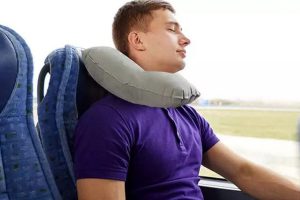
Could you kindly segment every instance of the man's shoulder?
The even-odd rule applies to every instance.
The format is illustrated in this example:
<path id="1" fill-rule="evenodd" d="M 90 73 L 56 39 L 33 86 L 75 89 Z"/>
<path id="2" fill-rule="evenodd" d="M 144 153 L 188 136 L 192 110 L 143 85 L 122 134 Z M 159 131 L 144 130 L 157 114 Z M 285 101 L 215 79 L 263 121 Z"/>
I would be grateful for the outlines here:
<path id="1" fill-rule="evenodd" d="M 101 107 L 109 107 L 114 110 L 118 110 L 120 112 L 129 112 L 142 110 L 151 108 L 149 107 L 137 104 L 132 103 L 118 97 L 114 95 L 110 94 L 109 94 L 107 95 L 98 101 L 93 105 L 92 104 L 91 109 L 101 109 Z"/>
<path id="2" fill-rule="evenodd" d="M 93 113 L 97 115 L 97 116 L 101 115 L 106 116 L 111 115 L 118 115 L 124 119 L 133 118 L 148 117 L 154 115 L 155 112 L 161 108 L 155 108 L 147 106 L 136 104 L 129 102 L 111 94 L 109 94 L 104 97 L 92 105 L 84 114 L 85 115 L 89 115 Z"/>
<path id="3" fill-rule="evenodd" d="M 78 121 L 77 128 L 78 130 L 82 130 L 82 127 L 95 127 L 102 126 L 101 128 L 115 127 L 115 129 L 125 127 L 129 130 L 134 130 L 134 127 L 141 125 L 147 125 L 150 119 L 157 119 L 164 120 L 166 117 L 162 108 L 157 108 L 140 105 L 135 104 L 128 102 L 113 95 L 109 94 L 100 100 L 95 103 L 82 115 Z"/>

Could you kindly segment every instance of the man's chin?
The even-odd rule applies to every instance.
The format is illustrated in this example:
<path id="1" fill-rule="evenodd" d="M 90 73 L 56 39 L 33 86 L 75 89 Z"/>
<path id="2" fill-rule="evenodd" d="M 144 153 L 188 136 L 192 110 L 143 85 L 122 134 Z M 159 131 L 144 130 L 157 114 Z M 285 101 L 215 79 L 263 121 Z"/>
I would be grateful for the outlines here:
<path id="1" fill-rule="evenodd" d="M 168 67 L 164 68 L 161 70 L 158 71 L 162 71 L 170 73 L 175 73 L 184 69 L 185 68 L 185 64 L 183 61 L 183 63 L 176 65 L 169 65 Z"/>
<path id="2" fill-rule="evenodd" d="M 185 62 L 183 62 L 181 66 L 180 65 L 178 69 L 177 72 L 183 70 L 185 67 Z"/>

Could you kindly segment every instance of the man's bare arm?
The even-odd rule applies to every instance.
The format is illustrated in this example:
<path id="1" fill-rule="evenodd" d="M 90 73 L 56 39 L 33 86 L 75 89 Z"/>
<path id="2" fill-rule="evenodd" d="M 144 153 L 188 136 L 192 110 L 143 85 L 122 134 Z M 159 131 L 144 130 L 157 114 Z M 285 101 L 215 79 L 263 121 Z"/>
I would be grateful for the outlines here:
<path id="1" fill-rule="evenodd" d="M 224 177 L 238 186 L 241 190 L 258 199 L 269 200 L 267 199 L 286 200 L 300 200 L 300 187 L 285 178 L 280 176 L 272 171 L 249 161 L 238 155 L 232 151 L 230 149 L 220 142 L 219 142 L 210 149 L 210 150 L 205 153 L 203 159 L 203 165 L 212 170 L 218 173 Z"/>
<path id="2" fill-rule="evenodd" d="M 125 200 L 125 185 L 124 181 L 120 181 L 104 179 L 78 179 L 77 184 L 78 200 Z"/>

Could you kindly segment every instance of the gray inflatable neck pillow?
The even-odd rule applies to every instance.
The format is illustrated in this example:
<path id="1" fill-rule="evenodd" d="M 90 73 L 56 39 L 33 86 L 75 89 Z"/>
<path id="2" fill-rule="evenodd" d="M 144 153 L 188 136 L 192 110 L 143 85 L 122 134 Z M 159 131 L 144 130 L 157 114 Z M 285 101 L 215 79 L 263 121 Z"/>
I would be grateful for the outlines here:
<path id="1" fill-rule="evenodd" d="M 133 61 L 116 49 L 109 47 L 104 47 L 94 47 L 82 50 L 82 60 L 88 72 L 95 81 L 108 91 L 116 96 L 132 103 L 154 107 L 176 107 L 190 103 L 200 96 L 200 92 L 183 77 L 176 73 L 172 73 L 152 71 L 145 71 Z"/>

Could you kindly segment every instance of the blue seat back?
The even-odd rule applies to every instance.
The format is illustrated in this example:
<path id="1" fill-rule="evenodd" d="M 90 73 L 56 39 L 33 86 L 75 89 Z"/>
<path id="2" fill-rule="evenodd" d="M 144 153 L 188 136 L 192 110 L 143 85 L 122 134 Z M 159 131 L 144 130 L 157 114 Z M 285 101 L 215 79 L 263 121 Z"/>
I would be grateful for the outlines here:
<path id="1" fill-rule="evenodd" d="M 34 126 L 33 117 L 33 106 L 32 87 L 33 65 L 30 51 L 24 40 L 14 31 L 4 26 L 0 26 L 0 43 L 1 47 L 0 70 L 0 146 L 0 199 L 8 199 L 12 200 L 17 199 L 61 199 L 59 192 L 53 177 L 47 160 L 42 148 L 41 144 Z"/>
<path id="2" fill-rule="evenodd" d="M 68 46 L 58 49 L 49 54 L 45 61 L 45 64 L 40 73 L 38 83 L 38 124 L 39 132 L 44 149 L 51 167 L 52 172 L 55 178 L 56 183 L 63 198 L 69 200 L 76 199 L 76 186 L 73 168 L 73 144 L 74 132 L 79 116 L 94 102 L 105 94 L 105 90 L 98 85 L 88 74 L 80 59 L 78 51 L 74 47 Z M 48 88 L 44 96 L 44 88 L 45 78 L 48 73 L 50 77 Z"/>

